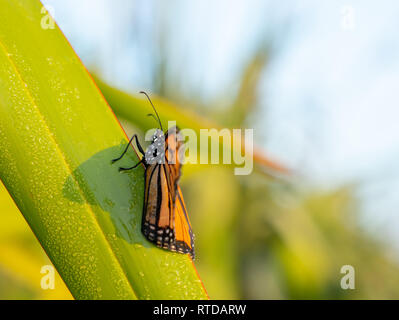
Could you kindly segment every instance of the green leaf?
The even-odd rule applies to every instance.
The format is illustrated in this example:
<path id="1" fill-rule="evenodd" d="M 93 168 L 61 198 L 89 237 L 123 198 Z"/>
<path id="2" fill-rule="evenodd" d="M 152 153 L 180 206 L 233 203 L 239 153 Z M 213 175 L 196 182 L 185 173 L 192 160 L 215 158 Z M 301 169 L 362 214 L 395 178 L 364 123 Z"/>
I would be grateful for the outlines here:
<path id="1" fill-rule="evenodd" d="M 188 255 L 173 253 L 157 248 L 146 240 L 140 231 L 144 189 L 144 172 L 142 167 L 122 175 L 116 165 L 111 165 L 110 161 L 121 153 L 127 141 L 126 136 L 110 109 L 78 58 L 58 28 L 43 28 L 43 19 L 48 19 L 39 1 L 27 0 L 0 1 L 0 177 L 35 234 L 75 298 L 82 299 L 206 299 L 207 295 Z M 131 149 L 127 156 L 121 161 L 121 165 L 135 164 L 138 160 L 135 153 Z"/>

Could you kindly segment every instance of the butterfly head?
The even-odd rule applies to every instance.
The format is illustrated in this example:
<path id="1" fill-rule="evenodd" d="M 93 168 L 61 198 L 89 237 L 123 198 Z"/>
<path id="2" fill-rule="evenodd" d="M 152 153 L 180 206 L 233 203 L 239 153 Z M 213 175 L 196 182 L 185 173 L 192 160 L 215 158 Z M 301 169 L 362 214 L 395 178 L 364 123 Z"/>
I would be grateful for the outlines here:
<path id="1" fill-rule="evenodd" d="M 154 133 L 151 138 L 152 144 L 154 144 L 155 142 L 155 144 L 159 143 L 163 138 L 163 140 L 165 139 L 163 131 L 160 129 L 156 129 Z"/>

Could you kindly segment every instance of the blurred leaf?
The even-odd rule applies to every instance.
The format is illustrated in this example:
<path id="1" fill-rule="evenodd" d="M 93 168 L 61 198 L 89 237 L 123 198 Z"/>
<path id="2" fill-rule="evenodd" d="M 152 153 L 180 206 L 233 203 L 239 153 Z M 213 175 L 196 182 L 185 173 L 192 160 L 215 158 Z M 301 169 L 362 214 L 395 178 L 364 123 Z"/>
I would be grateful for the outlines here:
<path id="1" fill-rule="evenodd" d="M 256 273 L 259 277 L 250 283 L 244 283 L 244 293 L 251 298 L 261 298 L 270 297 L 271 291 L 278 287 L 281 298 L 296 299 L 391 299 L 397 297 L 399 292 L 395 275 L 399 270 L 399 264 L 390 253 L 389 246 L 380 242 L 358 226 L 359 211 L 353 188 L 343 187 L 329 192 L 318 190 L 303 190 L 298 186 L 294 189 L 282 189 L 274 184 L 267 184 L 254 180 L 251 184 L 246 184 L 243 201 L 247 204 L 245 215 L 240 215 L 241 259 L 244 263 L 242 270 L 244 279 L 251 279 L 248 273 Z M 340 272 L 342 265 L 351 265 L 355 268 L 356 290 L 343 290 L 340 286 L 340 281 L 343 276 Z M 267 280 L 273 277 L 272 288 L 253 288 L 256 282 L 268 286 Z M 257 268 L 265 268 L 263 273 Z"/>
<path id="2" fill-rule="evenodd" d="M 262 46 L 253 56 L 245 67 L 240 81 L 240 85 L 236 97 L 228 111 L 229 112 L 224 111 L 223 122 L 230 127 L 235 128 L 239 128 L 246 125 L 248 116 L 252 115 L 254 112 L 258 102 L 257 92 L 259 88 L 261 77 L 265 70 L 268 64 L 268 50 Z"/>

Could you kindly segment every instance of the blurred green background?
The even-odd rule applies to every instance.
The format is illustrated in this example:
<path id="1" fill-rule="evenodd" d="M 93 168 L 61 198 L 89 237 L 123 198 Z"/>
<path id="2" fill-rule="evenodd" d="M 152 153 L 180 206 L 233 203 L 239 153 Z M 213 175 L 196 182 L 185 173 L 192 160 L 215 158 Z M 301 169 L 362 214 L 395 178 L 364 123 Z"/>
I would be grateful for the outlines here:
<path id="1" fill-rule="evenodd" d="M 397 225 L 395 204 L 389 196 L 395 188 L 397 180 L 390 178 L 396 167 L 386 165 L 397 151 L 395 144 L 386 143 L 385 136 L 374 141 L 373 131 L 366 125 L 374 113 L 364 112 L 367 98 L 357 92 L 357 86 L 367 89 L 359 79 L 369 79 L 370 86 L 378 87 L 374 79 L 381 80 L 386 91 L 373 92 L 378 102 L 379 95 L 389 96 L 384 105 L 391 106 L 394 100 L 388 85 L 395 80 L 392 75 L 382 76 L 389 69 L 398 71 L 396 61 L 378 56 L 347 72 L 358 82 L 349 84 L 341 63 L 350 61 L 366 48 L 374 48 L 380 30 L 374 28 L 374 39 L 364 22 L 374 8 L 371 2 L 352 2 L 357 24 L 345 24 L 349 9 L 344 2 L 323 7 L 312 1 L 304 9 L 298 0 L 290 8 L 267 1 L 267 6 L 256 0 L 249 3 L 220 1 L 211 9 L 211 3 L 195 1 L 189 4 L 178 1 L 103 1 L 44 1 L 53 11 L 57 22 L 87 66 L 128 134 L 140 133 L 142 140 L 146 124 L 135 117 L 133 102 L 139 90 L 145 90 L 179 109 L 197 128 L 208 127 L 210 122 L 228 128 L 255 128 L 256 151 L 263 155 L 255 158 L 255 170 L 250 176 L 235 176 L 232 167 L 216 165 L 187 165 L 183 170 L 181 185 L 196 238 L 196 266 L 210 297 L 219 299 L 399 299 L 399 273 L 398 246 L 392 230 Z M 56 280 L 55 290 L 40 289 L 41 266 L 51 264 L 5 189 L 0 185 L 0 299 L 71 299 L 70 295 L 59 276 Z M 355 290 L 343 290 L 340 286 L 342 265 L 352 265 L 355 269 Z M 309 44 L 308 59 L 300 59 L 306 37 L 313 37 L 313 42 L 320 43 L 324 37 L 331 43 L 322 50 L 315 44 Z M 337 96 L 345 95 L 353 109 L 345 108 L 340 116 Z M 363 116 L 364 129 L 356 121 L 347 124 L 341 120 L 354 114 Z M 310 69 L 302 70 L 293 62 L 306 63 L 323 72 L 315 73 Z M 388 1 L 379 10 L 398 12 L 398 6 Z M 324 91 L 337 83 L 342 82 L 347 91 Z M 377 136 L 390 124 L 382 121 L 374 131 Z M 372 107 L 386 114 L 390 109 L 383 109 L 370 98 Z M 361 132 L 363 139 L 360 146 L 352 136 Z M 322 14 L 328 27 L 313 17 Z M 348 42 L 352 41 L 351 50 L 341 50 Z M 365 34 L 370 35 L 368 42 L 360 42 Z M 375 68 L 368 73 L 364 71 L 371 63 Z M 370 161 L 378 151 L 378 161 Z M 290 77 L 281 82 L 280 74 Z M 284 98 L 291 94 L 299 100 Z M 263 154 L 272 155 L 272 163 Z M 288 72 L 281 64 L 291 66 Z M 358 159 L 367 158 L 367 165 Z M 387 130 L 385 135 L 396 136 Z M 307 25 L 302 21 L 314 21 Z"/>

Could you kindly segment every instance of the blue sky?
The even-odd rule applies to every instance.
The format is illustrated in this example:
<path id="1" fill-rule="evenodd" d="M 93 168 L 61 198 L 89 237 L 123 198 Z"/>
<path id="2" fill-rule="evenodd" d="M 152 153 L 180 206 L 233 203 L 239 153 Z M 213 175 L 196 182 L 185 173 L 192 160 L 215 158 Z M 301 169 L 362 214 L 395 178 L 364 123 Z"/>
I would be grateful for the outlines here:
<path id="1" fill-rule="evenodd" d="M 170 69 L 180 74 L 187 89 L 196 88 L 205 101 L 212 101 L 219 93 L 235 87 L 234 79 L 238 77 L 242 67 L 259 42 L 269 39 L 277 40 L 277 48 L 261 87 L 261 107 L 254 123 L 256 141 L 268 154 L 305 175 L 311 183 L 328 187 L 354 181 L 363 183 L 359 195 L 364 200 L 366 224 L 372 227 L 375 232 L 387 232 L 394 235 L 399 223 L 397 213 L 399 202 L 395 194 L 399 184 L 399 131 L 397 122 L 399 117 L 399 40 L 396 33 L 399 28 L 399 1 L 339 1 L 295 0 L 281 2 L 273 1 L 169 1 L 166 7 L 166 1 L 49 0 L 43 2 L 54 7 L 57 22 L 87 66 L 95 66 L 107 80 L 127 90 L 134 92 L 152 87 L 148 71 L 151 66 L 150 55 L 145 50 L 151 47 L 153 31 L 165 25 L 158 21 L 167 21 L 168 53 L 175 58 L 170 61 Z"/>

